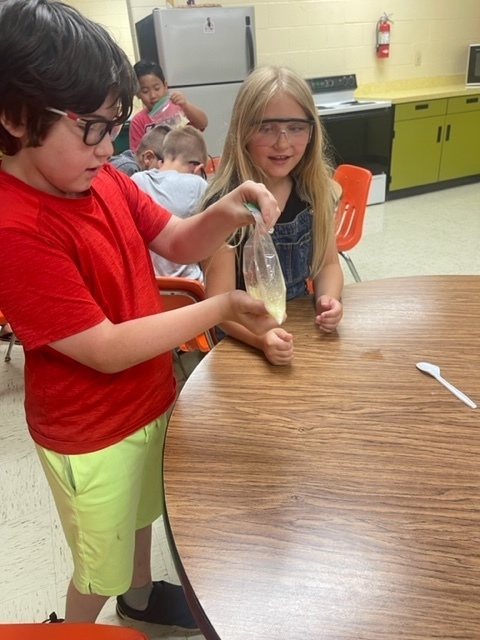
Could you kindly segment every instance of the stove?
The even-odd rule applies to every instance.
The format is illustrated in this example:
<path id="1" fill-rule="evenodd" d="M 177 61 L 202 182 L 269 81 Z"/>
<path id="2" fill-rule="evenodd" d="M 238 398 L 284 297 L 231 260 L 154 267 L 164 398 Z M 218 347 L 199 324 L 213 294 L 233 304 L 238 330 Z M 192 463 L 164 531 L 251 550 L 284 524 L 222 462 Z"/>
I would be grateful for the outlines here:
<path id="1" fill-rule="evenodd" d="M 357 86 L 356 74 L 347 74 L 306 79 L 310 87 L 323 129 L 326 151 L 334 166 L 341 164 L 353 164 L 367 168 L 373 173 L 372 184 L 367 204 L 375 204 L 385 200 L 389 182 L 390 163 L 393 132 L 393 108 L 390 101 L 382 100 L 358 100 L 353 96 Z"/>
<path id="2" fill-rule="evenodd" d="M 311 89 L 319 115 L 322 117 L 326 115 L 337 115 L 369 110 L 383 109 L 391 107 L 391 102 L 383 100 L 356 100 L 354 96 L 354 92 L 358 87 L 355 73 L 354 74 L 340 75 L 310 78 L 306 80 Z"/>

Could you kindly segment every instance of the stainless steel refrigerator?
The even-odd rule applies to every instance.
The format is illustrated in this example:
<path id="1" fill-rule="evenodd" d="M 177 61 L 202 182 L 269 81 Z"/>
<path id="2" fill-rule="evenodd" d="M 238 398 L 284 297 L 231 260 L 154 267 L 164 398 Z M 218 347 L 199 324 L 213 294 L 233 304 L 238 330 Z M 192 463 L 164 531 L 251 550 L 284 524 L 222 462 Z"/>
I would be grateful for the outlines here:
<path id="1" fill-rule="evenodd" d="M 169 88 L 181 91 L 189 101 L 203 109 L 208 117 L 209 123 L 204 133 L 211 156 L 221 155 L 235 97 L 242 82 L 255 65 L 255 38 L 254 7 L 192 7 L 172 9 L 154 8 L 151 14 L 135 24 L 140 58 L 158 62 L 163 69 Z"/>

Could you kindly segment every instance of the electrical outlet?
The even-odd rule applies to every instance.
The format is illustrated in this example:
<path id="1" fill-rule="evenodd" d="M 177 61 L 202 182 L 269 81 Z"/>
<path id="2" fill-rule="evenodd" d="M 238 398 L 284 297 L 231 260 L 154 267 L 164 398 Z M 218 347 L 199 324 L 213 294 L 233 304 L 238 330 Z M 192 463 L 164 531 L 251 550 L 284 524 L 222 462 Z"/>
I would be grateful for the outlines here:
<path id="1" fill-rule="evenodd" d="M 417 51 L 415 55 L 415 66 L 421 66 L 422 62 L 422 55 L 421 51 Z"/>

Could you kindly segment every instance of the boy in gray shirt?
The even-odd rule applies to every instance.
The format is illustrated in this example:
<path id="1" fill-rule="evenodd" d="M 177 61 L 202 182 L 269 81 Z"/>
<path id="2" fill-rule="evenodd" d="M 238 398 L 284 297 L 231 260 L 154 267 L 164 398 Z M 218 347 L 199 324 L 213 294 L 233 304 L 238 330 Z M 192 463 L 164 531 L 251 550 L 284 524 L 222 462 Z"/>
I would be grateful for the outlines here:
<path id="1" fill-rule="evenodd" d="M 155 168 L 134 174 L 131 178 L 137 185 L 157 202 L 174 214 L 182 218 L 187 218 L 197 213 L 207 185 L 205 178 L 204 167 L 208 159 L 206 143 L 201 133 L 191 125 L 171 130 L 166 136 L 163 143 L 163 163 L 160 168 Z M 198 264 L 183 265 L 171 262 L 151 252 L 154 269 L 157 275 L 177 276 L 195 279 L 203 283 L 203 272 Z"/>
<path id="2" fill-rule="evenodd" d="M 120 171 L 130 176 L 138 172 L 160 166 L 163 161 L 163 142 L 165 137 L 170 130 L 170 127 L 163 125 L 158 125 L 147 131 L 141 140 L 137 149 L 135 152 L 129 149 L 117 155 L 111 156 L 108 161 L 116 167 Z"/>

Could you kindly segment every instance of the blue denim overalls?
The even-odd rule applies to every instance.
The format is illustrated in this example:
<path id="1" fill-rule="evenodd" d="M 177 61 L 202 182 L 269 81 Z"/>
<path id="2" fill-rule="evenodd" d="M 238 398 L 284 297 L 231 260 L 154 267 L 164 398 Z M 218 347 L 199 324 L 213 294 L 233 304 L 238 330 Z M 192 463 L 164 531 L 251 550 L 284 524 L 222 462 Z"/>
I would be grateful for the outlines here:
<path id="1" fill-rule="evenodd" d="M 281 265 L 287 290 L 286 295 L 287 301 L 307 293 L 306 281 L 310 274 L 310 269 L 312 262 L 312 214 L 309 208 L 304 208 L 291 223 L 277 223 L 274 228 L 272 237 Z"/>

